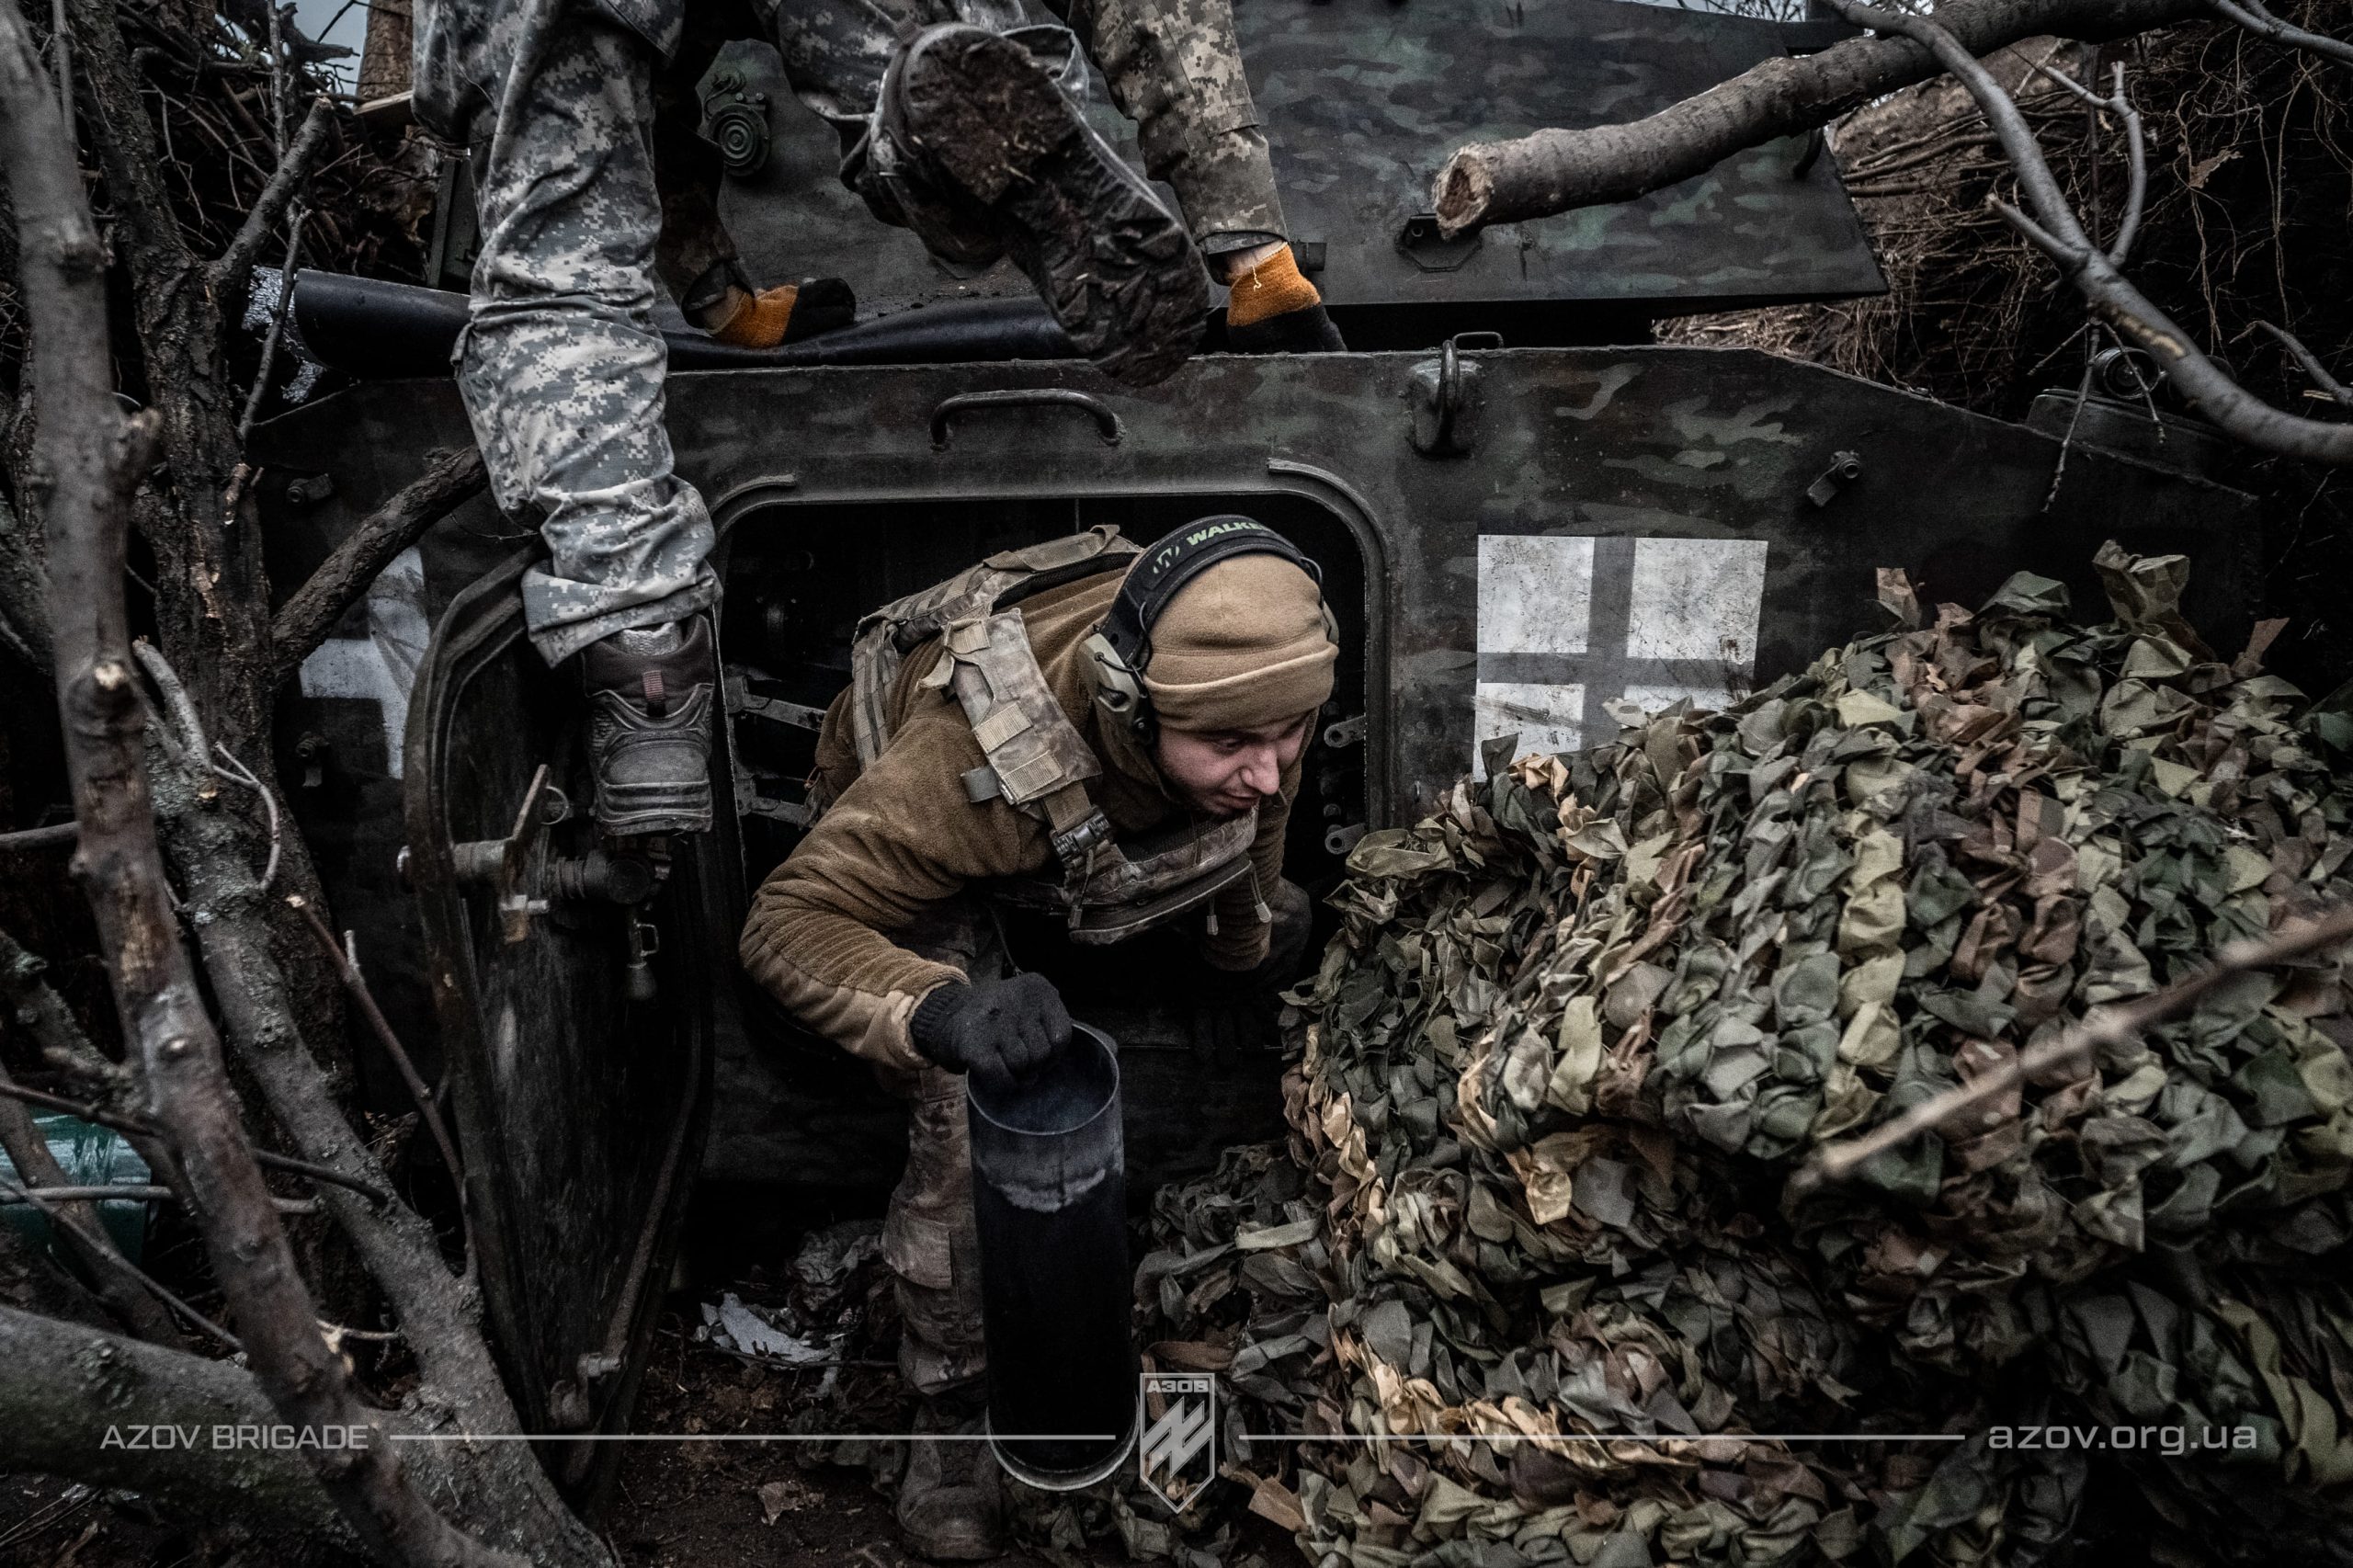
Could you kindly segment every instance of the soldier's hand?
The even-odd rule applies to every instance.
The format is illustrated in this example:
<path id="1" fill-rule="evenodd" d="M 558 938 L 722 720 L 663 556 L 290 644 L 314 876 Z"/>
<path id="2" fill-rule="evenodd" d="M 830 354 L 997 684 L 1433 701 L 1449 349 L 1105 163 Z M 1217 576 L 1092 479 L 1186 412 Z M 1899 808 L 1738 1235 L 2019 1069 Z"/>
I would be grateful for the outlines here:
<path id="1" fill-rule="evenodd" d="M 926 995 L 916 1008 L 909 1027 L 914 1045 L 926 1058 L 949 1070 L 975 1074 L 997 1086 L 1029 1074 L 1066 1046 L 1073 1033 L 1070 1018 L 1056 988 L 1041 975 L 1025 972 L 1004 980 L 941 985 Z"/>

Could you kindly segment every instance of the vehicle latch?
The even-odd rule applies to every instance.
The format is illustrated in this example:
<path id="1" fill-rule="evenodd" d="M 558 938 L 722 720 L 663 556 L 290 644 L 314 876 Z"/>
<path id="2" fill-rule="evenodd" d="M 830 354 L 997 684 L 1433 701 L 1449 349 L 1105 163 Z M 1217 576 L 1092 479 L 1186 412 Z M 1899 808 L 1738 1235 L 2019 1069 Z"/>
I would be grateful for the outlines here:
<path id="1" fill-rule="evenodd" d="M 1850 450 L 1842 450 L 1834 454 L 1831 465 L 1806 489 L 1806 498 L 1816 508 L 1825 507 L 1848 484 L 1860 476 L 1862 467 L 1859 454 Z"/>
<path id="2" fill-rule="evenodd" d="M 551 791 L 548 766 L 538 767 L 526 790 L 509 835 L 501 839 L 460 842 L 452 846 L 453 870 L 460 884 L 487 889 L 493 895 L 504 942 L 519 943 L 528 937 L 531 915 L 547 913 L 547 900 L 533 895 L 527 880 L 532 846 L 553 820 L 560 820 L 570 809 L 559 791 Z M 552 800 L 563 808 L 552 820 L 546 812 Z"/>
<path id="3" fill-rule="evenodd" d="M 1397 234 L 1396 248 L 1424 272 L 1450 272 L 1461 268 L 1481 247 L 1483 232 L 1476 230 L 1450 238 L 1443 236 L 1435 212 L 1422 212 L 1409 217 Z"/>
<path id="4" fill-rule="evenodd" d="M 1480 369 L 1461 358 L 1457 339 L 1449 338 L 1441 347 L 1439 358 L 1416 363 L 1409 372 L 1408 395 L 1412 407 L 1412 441 L 1415 449 L 1428 458 L 1465 457 L 1474 449 L 1478 437 L 1478 414 L 1483 402 L 1479 388 Z"/>

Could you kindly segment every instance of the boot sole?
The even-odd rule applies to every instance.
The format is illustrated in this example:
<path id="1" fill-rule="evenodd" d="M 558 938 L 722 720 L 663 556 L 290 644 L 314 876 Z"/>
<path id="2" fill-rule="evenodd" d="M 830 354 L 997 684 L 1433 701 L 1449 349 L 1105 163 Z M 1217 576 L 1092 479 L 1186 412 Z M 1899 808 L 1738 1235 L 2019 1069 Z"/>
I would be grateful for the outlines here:
<path id="1" fill-rule="evenodd" d="M 1077 349 L 1115 379 L 1140 386 L 1164 380 L 1191 355 L 1202 336 L 1209 307 L 1206 278 L 1189 236 L 1148 185 L 1084 123 L 1074 105 L 1017 44 L 996 35 L 961 28 L 917 44 L 904 62 L 900 86 L 909 132 L 945 176 L 990 210 L 1007 230 L 1006 251 L 1032 281 Z"/>

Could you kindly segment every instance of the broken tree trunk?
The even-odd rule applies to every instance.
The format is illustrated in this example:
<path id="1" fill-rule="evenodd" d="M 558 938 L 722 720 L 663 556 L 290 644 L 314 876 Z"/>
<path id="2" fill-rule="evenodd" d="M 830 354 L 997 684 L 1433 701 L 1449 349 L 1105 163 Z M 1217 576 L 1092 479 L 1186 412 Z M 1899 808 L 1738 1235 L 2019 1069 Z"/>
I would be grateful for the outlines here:
<path id="1" fill-rule="evenodd" d="M 1432 205 L 1446 234 L 1638 198 L 1697 176 L 1740 151 L 1816 128 L 1884 94 L 1942 74 L 1929 49 L 1909 40 L 1868 37 L 1850 40 L 1809 56 L 1770 59 L 1705 94 L 1684 100 L 1637 122 L 1577 130 L 1543 130 L 1514 141 L 1467 145 L 1449 157 L 1435 182 Z M 2201 0 L 1953 0 L 1937 10 L 1938 20 L 1974 55 L 1984 56 L 2025 39 L 2047 34 L 2092 41 L 2124 37 L 2208 13 Z"/>

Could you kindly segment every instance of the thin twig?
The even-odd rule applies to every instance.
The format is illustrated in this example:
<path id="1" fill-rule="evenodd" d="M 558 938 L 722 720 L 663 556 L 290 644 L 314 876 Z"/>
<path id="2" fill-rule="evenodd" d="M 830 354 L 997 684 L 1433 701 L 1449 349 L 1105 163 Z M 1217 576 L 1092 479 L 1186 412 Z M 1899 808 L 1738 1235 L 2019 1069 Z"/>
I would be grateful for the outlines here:
<path id="1" fill-rule="evenodd" d="M 2328 372 L 2306 346 L 2296 336 L 2265 320 L 2257 320 L 2253 325 L 2269 334 L 2286 348 L 2316 388 L 2340 405 L 2353 408 L 2353 391 Z"/>
<path id="2" fill-rule="evenodd" d="M 31 1199 L 24 1195 L 27 1191 L 38 1191 L 41 1197 L 59 1203 L 117 1200 L 153 1202 L 177 1201 L 177 1195 L 168 1187 L 152 1184 L 74 1185 L 44 1186 L 30 1189 L 19 1187 L 14 1195 L 0 1194 L 0 1204 L 28 1204 Z"/>
<path id="3" fill-rule="evenodd" d="M 2043 1045 L 2029 1047 L 2002 1067 L 1936 1096 L 1866 1134 L 1823 1148 L 1790 1180 L 1790 1196 L 1801 1197 L 1821 1186 L 1848 1180 L 1863 1164 L 1926 1132 L 1939 1131 L 2027 1079 L 2072 1078 L 2093 1064 L 2102 1054 L 2191 1009 L 2212 987 L 2237 974 L 2292 961 L 2353 941 L 2353 907 L 2291 922 L 2268 937 L 2237 941 L 2222 948 L 2209 966 L 2166 988 L 2129 1004 L 2103 1007 Z"/>
<path id="4" fill-rule="evenodd" d="M 288 316 L 307 210 L 299 200 L 290 208 L 287 247 L 278 279 L 278 287 L 259 361 L 238 426 L 237 441 L 240 450 L 246 445 L 268 385 Z M 233 525 L 237 509 L 234 483 L 224 511 L 223 526 Z M 246 473 L 246 464 L 239 463 L 237 472 L 241 476 Z"/>
<path id="5" fill-rule="evenodd" d="M 0 834 L 0 852 L 25 852 L 73 847 L 78 840 L 78 824 L 68 823 Z"/>
<path id="6" fill-rule="evenodd" d="M 30 1188 L 17 1187 L 14 1196 L 0 1193 L 0 1206 L 34 1203 L 33 1193 L 55 1202 L 98 1202 L 118 1200 L 179 1204 L 182 1196 L 167 1186 L 153 1184 L 45 1186 Z M 273 1201 L 281 1212 L 309 1213 L 315 1210 L 313 1200 L 273 1196 Z"/>
<path id="7" fill-rule="evenodd" d="M 76 124 L 74 97 L 73 85 L 70 32 L 64 0 L 52 0 L 51 10 L 54 66 L 61 122 L 71 131 Z"/>
<path id="8" fill-rule="evenodd" d="M 158 727 L 179 757 L 189 764 L 197 778 L 199 797 L 209 801 L 218 794 L 218 786 L 211 780 L 218 770 L 210 764 L 210 744 L 201 719 L 184 683 L 159 648 L 142 637 L 132 642 L 132 653 L 162 696 L 171 723 Z"/>
<path id="9" fill-rule="evenodd" d="M 160 1137 L 158 1129 L 140 1119 L 118 1115 L 95 1106 L 8 1082 L 0 1082 L 0 1095 L 59 1112 L 119 1131 L 142 1137 Z M 392 1193 L 320 1164 L 256 1148 L 254 1156 L 262 1166 L 346 1187 L 381 1206 L 393 1201 Z"/>
<path id="10" fill-rule="evenodd" d="M 285 903 L 300 913 L 332 961 L 342 983 L 378 1040 L 393 1062 L 435 1142 L 458 1192 L 468 1273 L 472 1269 L 473 1256 L 469 1204 L 463 1169 L 455 1145 L 429 1088 L 376 1002 L 358 969 L 309 902 L 300 895 L 289 895 Z"/>
<path id="11" fill-rule="evenodd" d="M 280 864 L 281 853 L 281 828 L 279 809 L 273 794 L 249 767 L 231 753 L 224 744 L 216 744 L 214 751 L 228 766 L 215 765 L 214 770 L 222 776 L 252 789 L 259 797 L 266 811 L 269 838 L 268 853 L 258 891 L 266 892 L 273 882 Z"/>
<path id="12" fill-rule="evenodd" d="M 2257 0 L 2205 0 L 2211 9 L 2221 16 L 2274 43 L 2314 53 L 2342 63 L 2353 64 L 2353 44 L 2290 26 L 2275 17 Z"/>
<path id="13" fill-rule="evenodd" d="M 285 116 L 287 95 L 284 66 L 285 55 L 282 35 L 283 18 L 277 0 L 262 0 L 268 16 L 267 39 L 274 151 L 280 165 L 284 162 L 288 146 Z"/>
<path id="14" fill-rule="evenodd" d="M 2047 514 L 2059 495 L 2065 468 L 2081 415 L 2087 401 L 2092 379 L 2091 365 L 2087 358 L 2074 402 L 2071 416 L 2063 438 L 2052 478 L 2041 510 Z"/>
<path id="15" fill-rule="evenodd" d="M 233 1352 L 243 1353 L 244 1346 L 236 1336 L 200 1312 L 112 1248 L 89 1254 L 106 1259 L 108 1265 L 126 1273 L 188 1322 L 221 1341 Z M 48 1216 L 53 1223 L 62 1225 L 69 1222 L 39 1190 L 28 1189 L 5 1176 L 0 1176 L 0 1195 L 13 1194 L 17 1201 L 28 1203 Z M 62 1192 L 80 1189 L 55 1189 Z"/>

